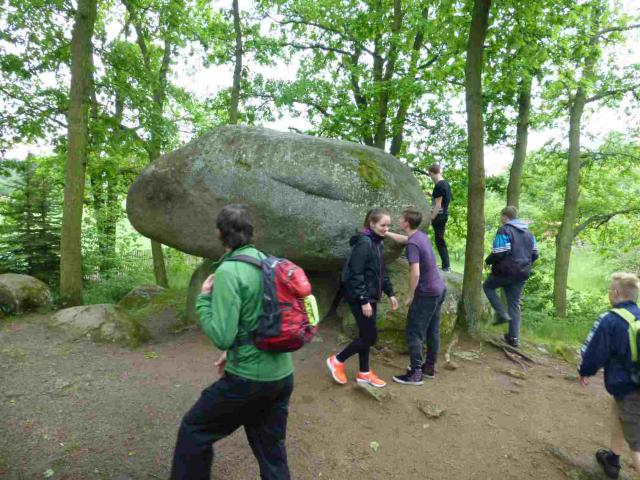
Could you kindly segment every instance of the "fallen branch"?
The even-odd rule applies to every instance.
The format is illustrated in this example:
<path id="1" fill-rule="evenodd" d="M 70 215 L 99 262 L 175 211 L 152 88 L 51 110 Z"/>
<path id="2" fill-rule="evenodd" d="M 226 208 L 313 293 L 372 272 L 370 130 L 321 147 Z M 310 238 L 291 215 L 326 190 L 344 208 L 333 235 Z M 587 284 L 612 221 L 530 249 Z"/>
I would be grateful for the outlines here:
<path id="1" fill-rule="evenodd" d="M 525 364 L 520 361 L 517 356 L 509 352 L 507 349 L 504 348 L 502 349 L 506 357 L 513 362 L 517 364 L 521 367 L 523 371 L 526 371 L 526 367 Z"/>
<path id="2" fill-rule="evenodd" d="M 500 350 L 507 351 L 512 354 L 514 354 L 529 362 L 533 364 L 539 364 L 539 362 L 530 357 L 519 350 L 507 344 L 501 340 L 497 340 L 492 338 L 485 338 L 484 341 L 489 344 Z"/>

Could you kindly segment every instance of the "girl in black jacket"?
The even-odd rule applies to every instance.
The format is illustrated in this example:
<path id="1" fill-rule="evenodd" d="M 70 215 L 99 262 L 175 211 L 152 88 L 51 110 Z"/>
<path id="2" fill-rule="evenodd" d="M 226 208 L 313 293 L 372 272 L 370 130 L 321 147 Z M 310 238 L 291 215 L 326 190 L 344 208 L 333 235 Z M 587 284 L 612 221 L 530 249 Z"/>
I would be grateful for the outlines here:
<path id="1" fill-rule="evenodd" d="M 381 208 L 374 208 L 366 214 L 363 231 L 351 238 L 350 243 L 352 249 L 343 273 L 345 296 L 357 323 L 359 331 L 359 337 L 351 342 L 345 349 L 327 359 L 327 365 L 332 376 L 338 384 L 347 384 L 344 362 L 357 352 L 359 356 L 359 371 L 356 382 L 369 384 L 375 387 L 383 387 L 387 384 L 376 376 L 369 368 L 369 350 L 375 343 L 377 336 L 376 322 L 377 304 L 381 299 L 383 291 L 390 298 L 392 311 L 398 308 L 398 303 L 393 291 L 393 287 L 387 274 L 382 253 L 382 241 L 389 228 L 390 222 L 389 212 Z"/>

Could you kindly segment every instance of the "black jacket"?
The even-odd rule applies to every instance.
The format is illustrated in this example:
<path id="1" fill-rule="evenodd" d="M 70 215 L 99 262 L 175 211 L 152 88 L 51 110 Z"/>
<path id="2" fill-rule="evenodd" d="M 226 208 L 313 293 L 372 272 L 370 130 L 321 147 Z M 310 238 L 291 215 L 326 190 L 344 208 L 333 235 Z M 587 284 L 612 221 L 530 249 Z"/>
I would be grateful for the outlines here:
<path id="1" fill-rule="evenodd" d="M 394 296 L 394 290 L 386 270 L 382 253 L 381 238 L 374 234 L 360 233 L 349 239 L 352 250 L 345 266 L 344 285 L 346 299 L 351 302 L 356 302 L 363 305 L 372 302 L 377 302 L 381 299 L 383 291 L 389 297 Z"/>
<path id="2" fill-rule="evenodd" d="M 492 265 L 492 275 L 501 277 L 505 277 L 518 280 L 525 280 L 531 275 L 531 265 L 538 257 L 538 250 L 537 243 L 534 236 L 528 229 L 527 225 L 517 219 L 508 222 L 499 229 L 493 243 L 492 252 L 485 261 L 487 264 Z"/>

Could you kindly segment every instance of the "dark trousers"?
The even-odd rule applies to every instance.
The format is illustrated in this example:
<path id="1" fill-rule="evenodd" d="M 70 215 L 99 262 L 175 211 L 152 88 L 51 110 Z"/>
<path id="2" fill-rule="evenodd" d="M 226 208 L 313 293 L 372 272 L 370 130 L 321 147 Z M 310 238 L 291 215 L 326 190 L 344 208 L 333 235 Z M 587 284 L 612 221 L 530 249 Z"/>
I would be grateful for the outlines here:
<path id="1" fill-rule="evenodd" d="M 434 220 L 433 218 L 432 224 L 435 236 L 435 242 L 442 264 L 442 269 L 445 270 L 450 268 L 450 263 L 448 251 L 445 239 L 446 224 L 448 219 L 448 214 L 438 214 Z"/>
<path id="2" fill-rule="evenodd" d="M 440 336 L 439 332 L 441 308 L 446 294 L 446 288 L 440 296 L 425 296 L 415 295 L 409 309 L 407 320 L 406 333 L 410 359 L 410 364 L 412 369 L 420 369 L 422 365 L 422 352 L 425 339 L 427 344 L 426 364 L 429 368 L 435 366 L 440 346 Z"/>
<path id="3" fill-rule="evenodd" d="M 376 319 L 377 307 L 377 303 L 371 303 L 373 311 L 373 315 L 368 318 L 363 315 L 361 305 L 357 303 L 348 302 L 357 324 L 359 331 L 359 337 L 351 342 L 347 347 L 337 354 L 336 358 L 341 362 L 345 361 L 350 357 L 357 353 L 359 356 L 359 370 L 362 372 L 369 372 L 369 359 L 370 347 L 375 344 L 377 337 Z"/>
<path id="4" fill-rule="evenodd" d="M 483 284 L 483 289 L 493 308 L 499 317 L 503 319 L 510 317 L 509 330 L 509 335 L 513 338 L 518 338 L 520 329 L 521 317 L 520 299 L 526 282 L 526 280 L 517 280 L 498 276 L 490 275 Z M 506 309 L 497 291 L 498 288 L 502 288 L 505 294 L 507 305 Z"/>
<path id="5" fill-rule="evenodd" d="M 249 380 L 225 373 L 225 376 L 204 390 L 199 399 L 184 417 L 180 426 L 174 453 L 171 480 L 209 480 L 213 456 L 213 443 L 231 434 L 240 426 L 244 426 L 248 441 L 259 464 L 261 480 L 290 480 L 285 443 L 289 398 L 293 390 L 293 375 L 275 382 L 259 382 Z"/>

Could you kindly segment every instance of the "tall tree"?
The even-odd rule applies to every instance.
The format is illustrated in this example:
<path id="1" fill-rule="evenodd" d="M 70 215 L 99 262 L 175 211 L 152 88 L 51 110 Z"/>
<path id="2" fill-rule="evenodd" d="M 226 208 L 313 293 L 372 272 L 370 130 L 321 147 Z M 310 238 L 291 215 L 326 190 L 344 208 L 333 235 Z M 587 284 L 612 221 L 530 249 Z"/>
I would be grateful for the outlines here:
<path id="1" fill-rule="evenodd" d="M 446 80 L 452 71 L 459 71 L 463 50 L 455 33 L 461 21 L 457 3 L 446 0 L 410 2 L 400 0 L 382 1 L 317 2 L 308 0 L 296 0 L 289 2 L 277 3 L 277 22 L 280 27 L 280 45 L 288 50 L 299 62 L 296 81 L 265 82 L 261 95 L 275 100 L 276 107 L 288 107 L 294 116 L 303 111 L 314 126 L 309 133 L 346 139 L 385 150 L 395 155 L 404 156 L 414 139 L 414 132 L 429 124 L 432 139 L 445 131 L 447 122 L 433 121 L 444 116 L 448 108 L 446 94 L 452 87 Z"/>
<path id="2" fill-rule="evenodd" d="M 182 0 L 172 0 L 166 3 L 160 2 L 152 2 L 148 7 L 154 10 L 155 15 L 151 16 L 143 14 L 139 5 L 132 0 L 123 0 L 128 13 L 128 19 L 135 29 L 136 39 L 143 66 L 143 70 L 147 77 L 145 82 L 142 78 L 142 85 L 150 90 L 151 102 L 140 109 L 140 125 L 149 130 L 149 138 L 145 145 L 150 163 L 158 158 L 162 152 L 162 148 L 165 143 L 166 123 L 164 115 L 168 90 L 168 76 L 174 51 L 180 41 L 180 34 L 177 30 L 181 20 L 186 16 L 186 7 Z M 157 284 L 165 287 L 169 286 L 162 246 L 159 242 L 151 240 L 151 246 L 155 279 Z M 162 47 L 158 48 L 154 42 L 156 40 L 161 43 Z M 157 17 L 157 25 L 151 24 Z"/>
<path id="3" fill-rule="evenodd" d="M 525 75 L 520 84 L 518 98 L 518 109 L 516 133 L 513 162 L 510 168 L 507 190 L 507 205 L 512 205 L 519 209 L 519 203 L 522 173 L 527 153 L 527 149 L 529 126 L 531 103 L 531 97 L 532 81 L 530 76 Z"/>
<path id="4" fill-rule="evenodd" d="M 71 80 L 68 117 L 68 141 L 60 254 L 60 299 L 63 306 L 74 306 L 82 303 L 82 267 L 81 234 L 85 177 L 85 169 L 87 161 L 88 127 L 88 111 L 90 102 L 93 66 L 92 57 L 92 41 L 97 9 L 97 0 L 79 0 L 76 12 L 71 43 Z"/>
<path id="5" fill-rule="evenodd" d="M 474 329 L 480 319 L 482 311 L 482 292 L 481 288 L 484 252 L 484 195 L 485 191 L 483 102 L 482 96 L 483 49 L 488 26 L 488 20 L 491 0 L 474 0 L 468 40 L 466 65 L 465 66 L 465 84 L 469 156 L 468 173 L 467 228 L 464 275 L 462 292 L 464 321 L 470 329 Z"/>
<path id="6" fill-rule="evenodd" d="M 635 68 L 616 77 L 615 66 L 609 65 L 606 73 L 599 72 L 598 64 L 602 54 L 602 39 L 606 37 L 608 41 L 620 40 L 619 33 L 640 25 L 626 25 L 625 18 L 618 15 L 616 10 L 610 10 L 607 1 L 595 0 L 578 7 L 584 21 L 585 29 L 580 37 L 576 38 L 576 49 L 579 56 L 576 60 L 582 72 L 581 77 L 575 79 L 575 90 L 569 93 L 568 109 L 569 113 L 569 130 L 568 134 L 569 148 L 567 166 L 567 177 L 562 222 L 556 238 L 556 255 L 555 259 L 553 301 L 555 316 L 565 317 L 567 312 L 567 289 L 570 258 L 575 234 L 580 185 L 581 153 L 581 136 L 582 120 L 586 105 L 592 102 L 607 100 L 617 101 L 627 92 L 640 91 L 640 79 Z M 585 51 L 577 46 L 581 44 L 586 46 Z"/>
<path id="7" fill-rule="evenodd" d="M 233 20 L 235 38 L 234 59 L 234 63 L 233 84 L 231 94 L 231 100 L 229 120 L 229 124 L 236 124 L 238 121 L 238 113 L 240 94 L 242 69 L 243 48 L 241 18 L 238 0 L 232 0 Z"/>

